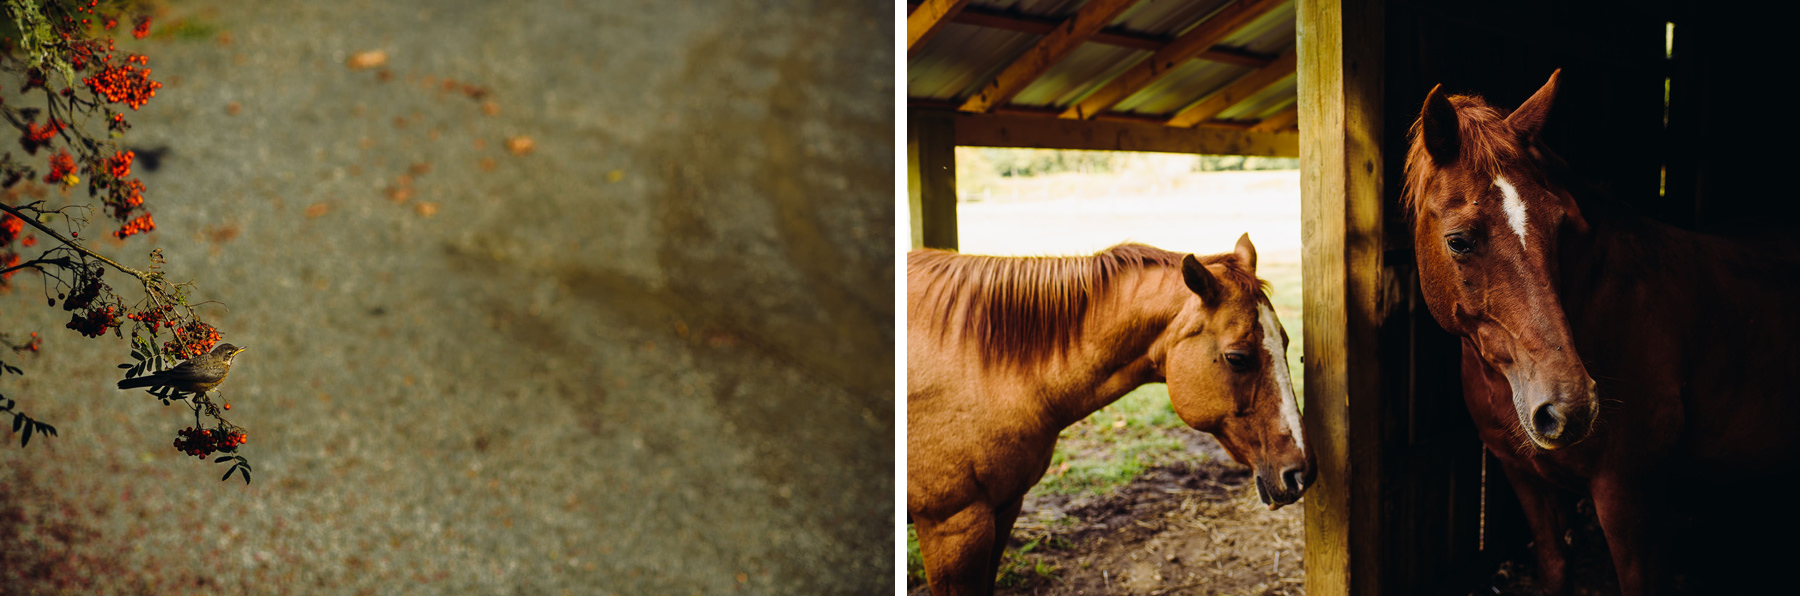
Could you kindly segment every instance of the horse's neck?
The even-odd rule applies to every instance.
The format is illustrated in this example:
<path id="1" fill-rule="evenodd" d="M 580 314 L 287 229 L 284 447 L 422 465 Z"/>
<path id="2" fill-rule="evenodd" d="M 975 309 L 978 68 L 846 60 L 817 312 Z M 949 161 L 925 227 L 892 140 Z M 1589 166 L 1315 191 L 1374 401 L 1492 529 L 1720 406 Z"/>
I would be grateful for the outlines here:
<path id="1" fill-rule="evenodd" d="M 1178 273 L 1171 271 L 1146 270 L 1134 273 L 1091 307 L 1081 336 L 1053 367 L 1055 372 L 1043 380 L 1053 385 L 1041 393 L 1054 417 L 1062 424 L 1071 424 L 1114 402 L 1143 384 L 1160 380 L 1160 374 L 1151 358 L 1152 349 L 1182 309 L 1186 295 Z"/>

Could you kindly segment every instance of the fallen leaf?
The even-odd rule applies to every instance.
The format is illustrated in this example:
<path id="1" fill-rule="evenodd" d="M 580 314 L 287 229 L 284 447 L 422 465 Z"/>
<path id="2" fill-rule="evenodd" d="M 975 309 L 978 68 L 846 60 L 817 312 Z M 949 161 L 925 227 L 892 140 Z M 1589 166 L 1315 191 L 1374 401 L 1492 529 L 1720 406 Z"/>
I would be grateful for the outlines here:
<path id="1" fill-rule="evenodd" d="M 493 159 L 484 157 L 479 160 L 478 165 L 484 171 L 491 171 L 495 169 L 497 165 L 496 161 Z"/>
<path id="2" fill-rule="evenodd" d="M 331 210 L 331 206 L 327 203 L 315 203 L 306 209 L 305 214 L 309 219 L 323 216 Z"/>
<path id="3" fill-rule="evenodd" d="M 439 210 L 439 206 L 436 202 L 422 201 L 414 205 L 415 209 L 420 216 L 429 218 L 434 216 Z"/>
<path id="4" fill-rule="evenodd" d="M 612 170 L 605 176 L 608 183 L 616 183 L 620 181 L 624 178 L 625 174 L 623 170 Z"/>
<path id="5" fill-rule="evenodd" d="M 516 155 L 524 155 L 533 151 L 535 147 L 534 141 L 528 136 L 520 135 L 522 136 L 510 137 L 506 140 L 506 147 L 508 151 Z"/>
<path id="6" fill-rule="evenodd" d="M 360 70 L 370 68 L 378 67 L 386 64 L 388 57 L 384 50 L 372 50 L 371 51 L 359 52 L 351 55 L 347 61 L 347 66 L 353 70 Z"/>
<path id="7" fill-rule="evenodd" d="M 229 115 L 238 115 L 241 111 L 242 107 L 239 103 L 234 101 L 227 104 L 226 110 Z"/>
<path id="8" fill-rule="evenodd" d="M 392 201 L 397 203 L 406 201 L 412 197 L 414 193 L 413 188 L 401 186 L 403 187 L 390 187 L 387 192 L 387 197 Z"/>
<path id="9" fill-rule="evenodd" d="M 497 103 L 493 101 L 486 101 L 481 104 L 480 109 L 484 115 L 492 116 L 496 115 L 501 111 Z"/>
<path id="10" fill-rule="evenodd" d="M 409 172 L 414 176 L 419 176 L 431 172 L 432 168 L 431 164 L 427 162 L 413 163 L 409 168 Z"/>

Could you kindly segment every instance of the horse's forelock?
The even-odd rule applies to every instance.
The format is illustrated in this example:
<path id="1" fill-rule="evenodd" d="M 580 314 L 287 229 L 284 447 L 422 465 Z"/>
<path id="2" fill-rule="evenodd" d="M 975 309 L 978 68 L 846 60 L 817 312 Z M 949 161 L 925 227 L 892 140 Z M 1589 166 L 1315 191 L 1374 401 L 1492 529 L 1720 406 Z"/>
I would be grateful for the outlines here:
<path id="1" fill-rule="evenodd" d="M 1505 120 L 1506 115 L 1489 105 L 1479 96 L 1452 95 L 1447 98 L 1456 111 L 1459 154 L 1456 163 L 1466 171 L 1492 178 L 1501 174 L 1506 165 L 1520 162 L 1526 148 Z M 1441 169 L 1429 154 L 1424 141 L 1421 118 L 1413 123 L 1409 131 L 1410 145 L 1407 154 L 1402 198 L 1409 215 L 1416 221 L 1419 211 L 1425 207 L 1424 196 L 1431 181 L 1440 175 Z"/>

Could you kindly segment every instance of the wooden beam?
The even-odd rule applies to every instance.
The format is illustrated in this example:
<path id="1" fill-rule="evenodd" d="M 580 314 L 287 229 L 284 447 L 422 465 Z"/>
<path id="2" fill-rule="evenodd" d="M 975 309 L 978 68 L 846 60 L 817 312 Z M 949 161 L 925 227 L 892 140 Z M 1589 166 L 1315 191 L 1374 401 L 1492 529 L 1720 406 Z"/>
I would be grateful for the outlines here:
<path id="1" fill-rule="evenodd" d="M 1088 121 L 1026 116 L 964 114 L 955 120 L 955 144 L 961 146 L 1130 151 L 1293 157 L 1299 156 L 1299 135 L 1294 133 L 1263 133 L 1227 128 L 1172 128 L 1148 122 Z"/>
<path id="2" fill-rule="evenodd" d="M 907 17 L 908 42 L 907 49 L 909 57 L 940 29 L 942 25 L 954 19 L 957 14 L 963 10 L 969 0 L 924 0 Z"/>
<path id="3" fill-rule="evenodd" d="M 1179 112 L 1167 123 L 1171 126 L 1182 127 L 1195 125 L 1209 119 L 1286 77 L 1295 73 L 1297 55 L 1295 49 L 1290 49 L 1270 65 L 1245 75 L 1203 100 Z"/>
<path id="4" fill-rule="evenodd" d="M 1304 426 L 1319 466 L 1317 480 L 1304 497 L 1306 519 L 1305 592 L 1313 595 L 1362 596 L 1412 592 L 1384 584 L 1379 557 L 1383 550 L 1382 508 L 1384 439 L 1379 418 L 1381 354 L 1378 334 L 1384 303 L 1383 296 L 1383 171 L 1384 0 L 1297 0 L 1298 91 L 1302 205 L 1304 314 Z"/>
<path id="5" fill-rule="evenodd" d="M 1197 56 L 1254 19 L 1289 0 L 1242 0 L 1217 12 L 1207 20 L 1109 82 L 1103 87 L 1069 107 L 1061 116 L 1067 118 L 1091 118 L 1160 80 L 1182 63 Z"/>
<path id="6" fill-rule="evenodd" d="M 941 248 L 955 250 L 958 246 L 957 201 L 955 177 L 954 132 L 953 113 L 913 109 L 909 112 L 907 145 L 909 210 L 911 229 L 911 247 L 916 248 Z"/>
<path id="7" fill-rule="evenodd" d="M 1298 104 L 1268 117 L 1251 126 L 1249 130 L 1261 132 L 1274 132 L 1293 128 L 1298 120 Z"/>
<path id="8" fill-rule="evenodd" d="M 961 111 L 983 113 L 1005 103 L 1106 25 L 1138 0 L 1089 0 L 1079 10 L 1012 63 L 992 81 L 985 85 L 961 106 Z"/>
<path id="9" fill-rule="evenodd" d="M 970 5 L 954 16 L 954 23 L 1040 35 L 1047 35 L 1060 24 L 1061 20 Z M 1088 40 L 1095 43 L 1156 52 L 1165 48 L 1174 40 L 1169 37 L 1142 33 L 1118 27 L 1107 27 L 1098 32 Z M 1276 56 L 1237 48 L 1216 45 L 1201 52 L 1196 58 L 1204 60 L 1254 68 L 1261 68 L 1274 60 Z"/>

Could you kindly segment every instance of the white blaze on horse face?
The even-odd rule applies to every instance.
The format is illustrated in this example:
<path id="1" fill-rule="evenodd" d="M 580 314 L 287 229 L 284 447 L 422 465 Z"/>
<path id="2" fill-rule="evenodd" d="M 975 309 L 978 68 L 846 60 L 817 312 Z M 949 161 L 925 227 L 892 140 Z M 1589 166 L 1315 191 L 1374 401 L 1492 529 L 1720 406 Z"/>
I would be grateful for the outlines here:
<path id="1" fill-rule="evenodd" d="M 1285 352 L 1285 345 L 1281 336 L 1278 322 L 1272 308 L 1266 304 L 1259 304 L 1259 321 L 1264 337 L 1263 346 L 1270 356 L 1274 373 L 1280 392 L 1280 409 L 1289 434 L 1297 447 L 1304 453 L 1305 449 L 1301 431 L 1301 423 L 1296 394 L 1293 389 Z"/>
<path id="2" fill-rule="evenodd" d="M 1494 185 L 1500 189 L 1503 195 L 1503 208 L 1507 215 L 1509 225 L 1520 238 L 1522 246 L 1526 247 L 1527 225 L 1526 207 L 1515 188 L 1502 176 L 1495 176 Z"/>

